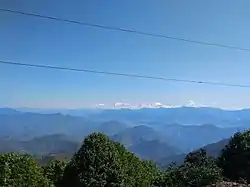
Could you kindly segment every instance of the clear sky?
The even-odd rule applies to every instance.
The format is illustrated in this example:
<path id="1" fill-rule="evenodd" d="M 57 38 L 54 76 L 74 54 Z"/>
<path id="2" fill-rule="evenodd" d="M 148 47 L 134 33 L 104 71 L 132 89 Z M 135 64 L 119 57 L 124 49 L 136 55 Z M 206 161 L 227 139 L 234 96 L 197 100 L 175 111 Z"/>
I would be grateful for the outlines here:
<path id="1" fill-rule="evenodd" d="M 236 84 L 250 84 L 250 52 L 246 52 L 206 46 L 131 34 L 69 24 L 2 12 L 0 12 L 0 60 L 37 64 L 44 64 L 68 67 L 141 74 L 152 76 L 162 76 L 172 78 L 224 82 Z M 93 106 L 98 103 L 109 104 L 116 102 L 138 103 L 159 102 L 168 105 L 182 105 L 191 100 L 200 105 L 228 108 L 250 107 L 250 88 L 224 87 L 139 79 L 63 71 L 12 66 L 0 64 L 0 107 L 6 106 L 17 107 L 54 107 L 73 108 Z M 208 1 L 192 0 L 188 1 L 180 0 L 128 0 L 124 1 L 114 0 L 76 0 L 72 1 L 60 0 L 0 0 L 0 7 L 69 19 L 137 30 L 159 34 L 238 46 L 250 48 L 250 1 L 246 0 L 212 0 Z"/>

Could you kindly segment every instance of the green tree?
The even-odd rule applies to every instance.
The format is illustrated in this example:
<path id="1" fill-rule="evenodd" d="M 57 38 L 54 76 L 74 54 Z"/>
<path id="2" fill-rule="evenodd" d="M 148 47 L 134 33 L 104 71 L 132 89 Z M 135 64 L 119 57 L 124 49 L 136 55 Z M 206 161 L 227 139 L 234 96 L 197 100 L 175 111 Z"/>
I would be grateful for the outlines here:
<path id="1" fill-rule="evenodd" d="M 206 160 L 207 162 L 207 158 L 206 151 L 203 149 L 199 149 L 199 150 L 192 152 L 187 155 L 184 160 L 184 163 L 188 163 L 197 165 L 204 164 L 205 164 Z"/>
<path id="2" fill-rule="evenodd" d="M 249 131 L 239 132 L 235 133 L 235 134 L 230 140 L 228 144 L 222 151 L 220 156 L 218 159 L 218 164 L 223 170 L 223 175 L 227 178 L 233 181 L 246 180 L 249 184 L 250 180 L 250 160 L 249 162 L 250 154 L 250 131 L 248 130 Z"/>
<path id="3" fill-rule="evenodd" d="M 64 186 L 71 186 L 75 185 L 80 186 L 100 186 L 98 187 L 107 186 L 125 186 L 125 181 L 126 177 L 123 168 L 122 170 L 121 160 L 119 157 L 119 152 L 117 149 L 115 144 L 111 142 L 108 137 L 100 133 L 94 133 L 85 138 L 82 146 L 79 150 L 74 156 L 66 169 L 62 182 Z M 76 176 L 72 177 L 74 173 Z"/>
<path id="4" fill-rule="evenodd" d="M 46 165 L 42 167 L 43 169 L 44 174 L 50 181 L 52 183 L 56 186 L 60 185 L 60 181 L 62 180 L 62 175 L 63 177 L 64 170 L 66 166 L 66 162 L 65 162 L 61 160 L 53 160 L 51 161 Z"/>
<path id="5" fill-rule="evenodd" d="M 153 182 L 154 181 L 159 170 L 153 163 L 146 161 L 142 161 L 133 154 L 127 151 L 124 146 L 116 142 L 111 141 L 108 137 L 103 134 L 99 133 L 94 133 L 85 138 L 82 146 L 79 151 L 75 154 L 70 163 L 66 166 L 61 184 L 65 187 L 78 186 L 76 187 L 87 186 L 95 186 L 102 187 L 110 186 L 108 187 L 116 186 L 123 187 L 121 186 L 130 187 L 151 187 Z"/>
<path id="6" fill-rule="evenodd" d="M 156 177 L 160 171 L 159 169 L 153 162 L 145 160 L 143 161 L 141 160 L 132 153 L 127 151 L 124 146 L 123 147 L 120 143 L 114 142 L 113 142 L 115 145 L 119 153 L 119 159 L 122 166 L 122 169 L 125 174 L 126 178 L 124 179 L 126 184 L 126 186 L 146 187 L 150 186 L 151 187 Z"/>
<path id="7" fill-rule="evenodd" d="M 51 186 L 48 180 L 44 177 L 42 172 L 42 168 L 37 165 L 33 158 L 27 155 L 23 155 L 11 153 L 9 154 L 1 154 L 0 157 L 0 186 L 3 187 L 16 187 L 14 186 L 23 187 L 47 187 Z"/>
<path id="8" fill-rule="evenodd" d="M 215 160 L 212 158 L 207 156 L 206 151 L 201 149 L 201 150 L 196 151 L 188 154 L 185 159 L 184 164 L 178 167 L 176 166 L 171 166 L 166 172 L 163 178 L 162 176 L 160 180 L 158 186 L 165 187 L 200 187 L 215 183 L 222 180 L 222 177 L 221 170 L 216 164 Z"/>
<path id="9" fill-rule="evenodd" d="M 205 166 L 209 167 L 216 166 L 216 159 L 214 157 L 210 156 L 209 157 L 204 149 L 200 149 L 195 151 L 194 151 L 190 153 L 187 155 L 186 156 L 184 160 L 184 163 L 187 163 L 192 164 L 198 166 Z"/>
<path id="10" fill-rule="evenodd" d="M 181 180 L 180 180 L 184 186 L 189 187 L 187 186 L 194 187 L 200 187 L 209 185 L 217 182 L 222 180 L 221 170 L 215 165 L 208 166 L 202 165 L 198 166 L 193 164 L 186 163 L 179 169 L 181 174 Z"/>

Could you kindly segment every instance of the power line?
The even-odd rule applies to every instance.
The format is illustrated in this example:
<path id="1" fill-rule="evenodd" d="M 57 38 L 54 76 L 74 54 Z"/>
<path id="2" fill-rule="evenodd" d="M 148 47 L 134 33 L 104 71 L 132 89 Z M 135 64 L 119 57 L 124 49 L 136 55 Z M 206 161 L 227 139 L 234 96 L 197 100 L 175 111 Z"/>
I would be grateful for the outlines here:
<path id="1" fill-rule="evenodd" d="M 90 23 L 73 20 L 66 19 L 55 17 L 38 14 L 33 13 L 29 13 L 21 11 L 13 10 L 8 9 L 0 8 L 0 11 L 5 12 L 13 13 L 18 14 L 35 17 L 52 20 L 56 21 L 69 23 L 73 24 L 77 24 L 83 26 L 95 27 L 96 28 L 110 30 L 124 32 L 131 33 L 148 36 L 161 38 L 164 39 L 176 40 L 178 41 L 192 43 L 209 46 L 224 48 L 235 50 L 245 51 L 250 52 L 250 49 L 237 46 L 233 46 L 216 43 L 213 43 L 202 41 L 188 39 L 177 37 L 170 36 L 159 34 L 150 33 L 141 31 L 134 30 L 123 28 L 115 27 L 104 25 Z"/>
<path id="2" fill-rule="evenodd" d="M 250 88 L 250 85 L 231 84 L 225 83 L 216 82 L 202 81 L 193 80 L 179 79 L 169 78 L 163 77 L 159 77 L 143 75 L 134 74 L 120 73 L 115 72 L 99 71 L 87 69 L 70 68 L 58 66 L 44 65 L 33 64 L 25 63 L 21 63 L 8 61 L 4 61 L 0 60 L 1 65 L 2 64 L 11 65 L 22 66 L 38 68 L 43 68 L 59 70 L 63 70 L 72 71 L 89 73 L 100 74 L 110 75 L 117 76 L 121 76 L 133 78 L 140 78 L 156 80 L 168 81 L 181 82 L 191 83 L 200 84 L 207 84 L 221 86 L 237 87 Z"/>

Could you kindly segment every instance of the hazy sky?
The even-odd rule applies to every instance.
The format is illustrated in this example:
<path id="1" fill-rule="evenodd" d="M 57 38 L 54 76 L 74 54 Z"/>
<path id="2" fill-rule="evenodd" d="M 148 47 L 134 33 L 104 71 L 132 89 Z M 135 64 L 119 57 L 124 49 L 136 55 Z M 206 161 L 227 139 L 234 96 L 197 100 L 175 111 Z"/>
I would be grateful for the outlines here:
<path id="1" fill-rule="evenodd" d="M 0 12 L 0 60 L 37 64 L 44 64 L 68 67 L 141 74 L 152 76 L 160 76 L 172 78 L 222 82 L 237 84 L 250 84 L 250 52 L 246 52 L 206 46 L 131 34 L 69 24 L 2 12 Z M 169 105 L 182 105 L 191 100 L 200 105 L 206 105 L 227 108 L 250 107 L 250 88 L 224 87 L 139 79 L 63 71 L 10 66 L 0 64 L 0 107 L 6 106 L 19 107 L 23 106 L 32 107 L 68 107 L 68 108 L 93 106 L 98 103 L 109 104 L 116 102 L 138 103 L 159 102 Z M 59 0 L 0 0 L 0 7 L 76 20 L 93 23 L 126 28 L 165 35 L 245 47 L 250 49 L 250 1 L 244 0 L 212 0 L 208 1 L 192 0 L 188 1 L 180 0 L 128 0 L 124 1 L 112 0 L 77 0 L 73 1 Z"/>

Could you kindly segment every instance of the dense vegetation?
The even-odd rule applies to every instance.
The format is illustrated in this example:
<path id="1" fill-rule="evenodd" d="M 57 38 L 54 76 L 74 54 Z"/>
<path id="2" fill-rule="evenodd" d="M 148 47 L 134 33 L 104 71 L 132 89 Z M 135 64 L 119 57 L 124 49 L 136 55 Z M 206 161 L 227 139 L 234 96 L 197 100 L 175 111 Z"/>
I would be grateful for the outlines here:
<path id="1" fill-rule="evenodd" d="M 207 155 L 205 150 L 201 149 L 190 153 L 186 156 L 183 164 L 178 166 L 173 163 L 170 167 L 164 170 L 160 169 L 153 163 L 149 161 L 141 160 L 133 154 L 126 150 L 124 146 L 109 139 L 109 137 L 101 133 L 94 133 L 86 137 L 80 149 L 74 155 L 71 160 L 67 162 L 60 160 L 50 159 L 46 165 L 41 165 L 36 162 L 35 159 L 27 155 L 9 153 L 0 155 L 0 187 L 13 187 L 17 186 L 22 187 L 47 187 L 51 186 L 62 187 L 83 187 L 87 186 L 100 187 L 112 186 L 137 187 L 198 187 L 207 186 L 224 180 L 231 181 L 250 182 L 249 174 L 250 170 L 249 160 L 250 156 L 250 131 L 246 131 L 242 133 L 236 133 L 229 141 L 217 159 Z"/>

